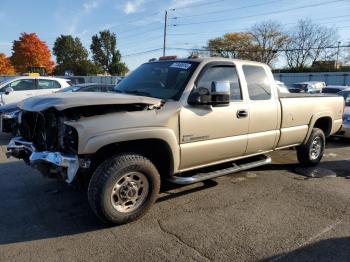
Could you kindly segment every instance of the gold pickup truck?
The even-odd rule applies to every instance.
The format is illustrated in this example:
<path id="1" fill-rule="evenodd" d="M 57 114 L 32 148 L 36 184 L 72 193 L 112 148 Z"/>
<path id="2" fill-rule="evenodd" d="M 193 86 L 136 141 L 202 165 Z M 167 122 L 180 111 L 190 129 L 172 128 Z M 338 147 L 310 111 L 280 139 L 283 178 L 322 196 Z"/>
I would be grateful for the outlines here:
<path id="1" fill-rule="evenodd" d="M 88 184 L 88 199 L 93 210 L 102 221 L 112 224 L 126 223 L 141 217 L 156 200 L 162 180 L 166 179 L 179 184 L 188 184 L 267 164 L 272 160 L 264 154 L 283 148 L 296 148 L 298 159 L 303 166 L 316 166 L 323 156 L 326 138 L 341 129 L 344 101 L 342 97 L 304 94 L 279 94 L 271 70 L 267 65 L 255 62 L 218 58 L 160 60 L 143 64 L 117 85 L 114 93 L 65 93 L 29 98 L 20 105 L 21 111 L 18 117 L 19 135 L 12 139 L 8 146 L 9 155 L 22 159 L 45 175 L 64 178 L 68 183 L 87 180 Z"/>

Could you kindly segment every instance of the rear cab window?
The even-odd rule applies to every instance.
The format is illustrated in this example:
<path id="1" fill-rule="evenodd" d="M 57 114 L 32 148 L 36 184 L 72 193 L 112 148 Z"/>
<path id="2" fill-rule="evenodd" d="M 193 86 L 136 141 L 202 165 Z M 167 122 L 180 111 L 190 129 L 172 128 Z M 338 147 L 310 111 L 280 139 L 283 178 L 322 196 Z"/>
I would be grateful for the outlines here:
<path id="1" fill-rule="evenodd" d="M 245 77 L 247 85 L 249 97 L 252 101 L 270 100 L 272 97 L 271 83 L 270 82 L 267 74 L 264 67 L 260 66 L 252 65 L 243 65 L 242 67 Z"/>

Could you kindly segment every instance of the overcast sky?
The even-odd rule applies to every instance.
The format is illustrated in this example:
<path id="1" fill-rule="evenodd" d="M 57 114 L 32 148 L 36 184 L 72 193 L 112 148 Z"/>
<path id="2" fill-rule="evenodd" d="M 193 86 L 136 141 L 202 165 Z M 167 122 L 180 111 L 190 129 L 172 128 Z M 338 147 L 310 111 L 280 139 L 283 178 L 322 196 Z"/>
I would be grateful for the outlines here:
<path id="1" fill-rule="evenodd" d="M 55 38 L 61 34 L 70 34 L 80 37 L 85 47 L 89 48 L 92 35 L 103 29 L 109 29 L 117 34 L 118 41 L 117 45 L 123 56 L 123 60 L 132 69 L 151 58 L 161 56 L 162 52 L 160 50 L 141 55 L 132 54 L 161 48 L 163 44 L 164 10 L 169 10 L 168 48 L 199 48 L 205 46 L 209 38 L 220 36 L 226 32 L 243 31 L 255 23 L 268 20 L 274 20 L 286 25 L 286 29 L 291 28 L 300 18 L 309 18 L 323 25 L 337 27 L 342 44 L 350 43 L 350 0 L 339 1 L 331 0 L 236 0 L 114 0 L 36 0 L 29 1 L 17 0 L 2 0 L 0 12 L 0 52 L 11 55 L 12 40 L 18 39 L 21 32 L 34 32 L 52 48 Z M 187 56 L 189 51 L 168 50 L 166 54 L 171 55 Z"/>

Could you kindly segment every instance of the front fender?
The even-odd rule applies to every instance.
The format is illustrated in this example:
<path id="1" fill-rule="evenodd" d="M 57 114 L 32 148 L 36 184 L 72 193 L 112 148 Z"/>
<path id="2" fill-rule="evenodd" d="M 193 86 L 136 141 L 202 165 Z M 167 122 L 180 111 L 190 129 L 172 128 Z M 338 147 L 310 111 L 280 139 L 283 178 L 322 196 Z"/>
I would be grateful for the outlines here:
<path id="1" fill-rule="evenodd" d="M 103 132 L 95 135 L 89 138 L 85 141 L 79 141 L 79 147 L 78 154 L 92 154 L 96 152 L 101 148 L 107 145 L 120 142 L 132 141 L 144 139 L 158 139 L 163 141 L 167 143 L 172 152 L 173 158 L 173 165 L 176 171 L 178 167 L 180 162 L 180 153 L 178 141 L 176 136 L 173 130 L 167 128 L 161 127 L 146 127 L 141 128 L 132 128 L 115 130 Z"/>

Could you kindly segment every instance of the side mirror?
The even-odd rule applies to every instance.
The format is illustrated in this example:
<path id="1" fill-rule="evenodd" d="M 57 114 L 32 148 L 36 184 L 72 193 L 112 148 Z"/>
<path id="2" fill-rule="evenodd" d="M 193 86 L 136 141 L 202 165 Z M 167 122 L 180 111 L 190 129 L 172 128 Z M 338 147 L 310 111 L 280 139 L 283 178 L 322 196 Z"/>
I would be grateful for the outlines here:
<path id="1" fill-rule="evenodd" d="M 188 102 L 191 105 L 213 105 L 211 106 L 229 105 L 230 101 L 230 82 L 228 81 L 213 81 L 211 86 L 211 90 L 210 91 L 206 88 L 200 87 L 193 90 L 189 97 Z"/>
<path id="2" fill-rule="evenodd" d="M 5 90 L 5 94 L 7 95 L 11 93 L 12 92 L 14 92 L 14 89 L 11 87 L 7 87 Z"/>
<path id="3" fill-rule="evenodd" d="M 229 105 L 230 101 L 230 82 L 228 81 L 213 81 L 212 84 L 211 89 L 212 87 L 211 94 L 211 104 L 214 106 L 225 105 Z"/>
<path id="4" fill-rule="evenodd" d="M 210 93 L 208 89 L 201 87 L 194 89 L 191 93 L 188 99 L 188 104 L 193 105 L 210 105 Z"/>

